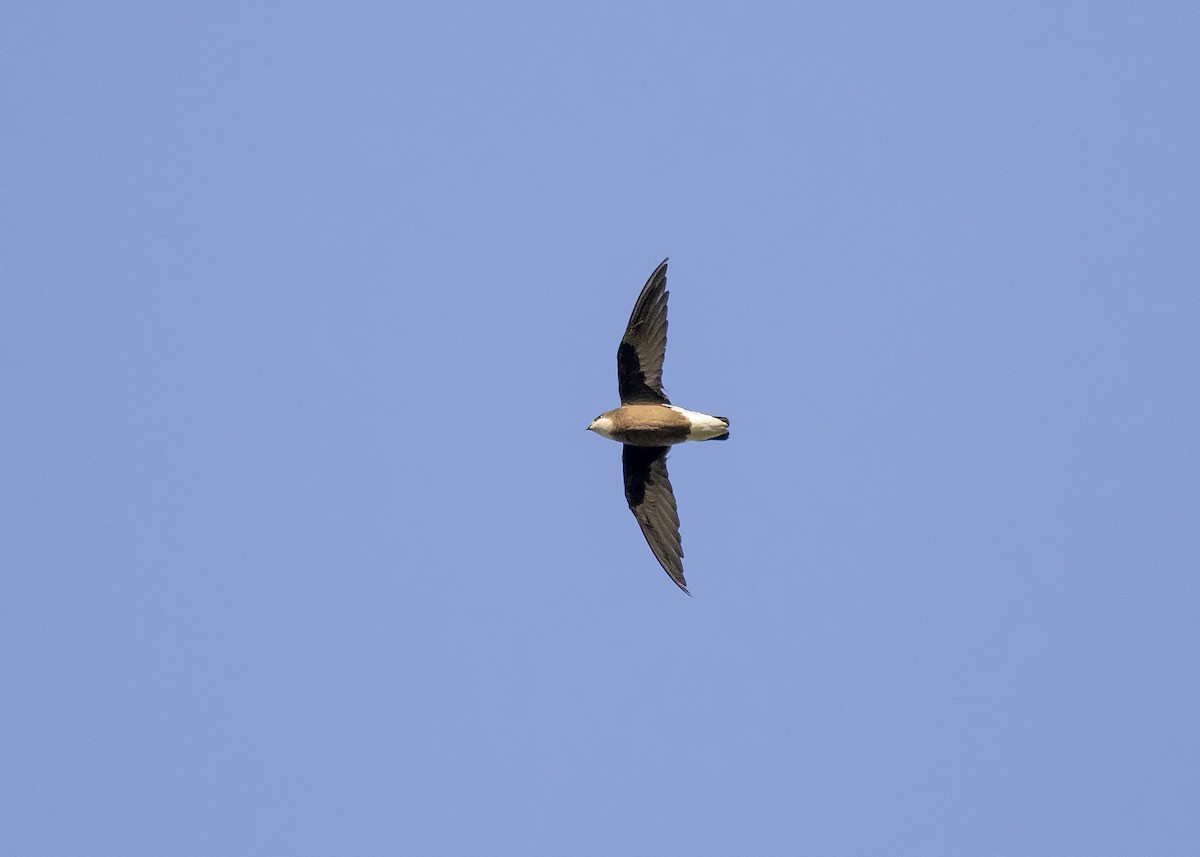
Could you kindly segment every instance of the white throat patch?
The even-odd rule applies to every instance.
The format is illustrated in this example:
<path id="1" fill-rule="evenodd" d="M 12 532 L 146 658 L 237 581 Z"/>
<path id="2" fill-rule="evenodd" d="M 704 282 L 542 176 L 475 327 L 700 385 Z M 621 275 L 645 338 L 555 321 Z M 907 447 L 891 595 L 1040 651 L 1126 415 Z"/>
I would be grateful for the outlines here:
<path id="1" fill-rule="evenodd" d="M 610 417 L 602 416 L 594 420 L 588 428 L 593 431 L 602 436 L 609 439 L 614 439 L 613 436 L 614 425 L 613 421 Z"/>

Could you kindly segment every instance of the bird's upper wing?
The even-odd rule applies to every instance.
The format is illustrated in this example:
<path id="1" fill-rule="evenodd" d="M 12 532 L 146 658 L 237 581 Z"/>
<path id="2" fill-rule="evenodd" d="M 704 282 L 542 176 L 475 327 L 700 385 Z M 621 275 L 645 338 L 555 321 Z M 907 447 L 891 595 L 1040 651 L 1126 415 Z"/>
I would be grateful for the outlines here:
<path id="1" fill-rule="evenodd" d="M 623 449 L 623 463 L 625 490 L 627 501 L 648 543 L 660 564 L 680 589 L 687 593 L 682 561 L 683 554 L 676 504 L 666 466 L 667 447 L 641 447 L 625 445 Z"/>
<path id="2" fill-rule="evenodd" d="M 666 289 L 667 260 L 664 260 L 651 275 L 640 294 L 631 315 L 617 354 L 619 391 L 621 404 L 650 403 L 670 404 L 662 388 L 662 369 L 665 352 L 667 328 L 667 302 L 669 293 Z"/>

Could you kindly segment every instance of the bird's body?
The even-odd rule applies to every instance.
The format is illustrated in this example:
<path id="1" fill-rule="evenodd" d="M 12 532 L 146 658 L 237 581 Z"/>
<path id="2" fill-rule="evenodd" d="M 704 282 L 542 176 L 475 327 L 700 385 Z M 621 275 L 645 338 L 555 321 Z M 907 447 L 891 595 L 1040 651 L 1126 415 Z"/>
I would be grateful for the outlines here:
<path id="1" fill-rule="evenodd" d="M 587 429 L 623 444 L 623 465 L 626 499 L 658 561 L 680 589 L 687 592 L 682 563 L 683 556 L 675 500 L 665 464 L 668 447 L 689 441 L 727 440 L 729 420 L 672 405 L 662 389 L 661 374 L 665 351 L 667 322 L 666 259 L 648 279 L 636 303 L 618 350 L 618 384 L 622 406 L 599 415 Z"/>
<path id="2" fill-rule="evenodd" d="M 715 417 L 667 404 L 633 404 L 622 406 L 599 416 L 590 428 L 600 435 L 629 445 L 651 447 L 668 446 L 690 441 L 726 439 L 728 435 L 728 420 L 722 417 Z"/>

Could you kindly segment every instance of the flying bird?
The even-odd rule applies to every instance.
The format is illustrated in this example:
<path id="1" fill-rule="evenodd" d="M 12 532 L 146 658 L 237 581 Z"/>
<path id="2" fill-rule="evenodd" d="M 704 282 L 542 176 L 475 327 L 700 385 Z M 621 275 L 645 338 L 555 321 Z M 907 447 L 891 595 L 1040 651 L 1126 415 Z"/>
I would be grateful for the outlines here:
<path id="1" fill-rule="evenodd" d="M 666 465 L 668 447 L 688 441 L 727 440 L 729 419 L 688 410 L 671 404 L 661 385 L 667 328 L 667 304 L 666 275 L 668 259 L 663 261 L 650 276 L 635 304 L 616 356 L 620 406 L 595 418 L 587 429 L 621 444 L 626 500 L 657 560 L 676 585 L 687 594 L 677 508 Z"/>

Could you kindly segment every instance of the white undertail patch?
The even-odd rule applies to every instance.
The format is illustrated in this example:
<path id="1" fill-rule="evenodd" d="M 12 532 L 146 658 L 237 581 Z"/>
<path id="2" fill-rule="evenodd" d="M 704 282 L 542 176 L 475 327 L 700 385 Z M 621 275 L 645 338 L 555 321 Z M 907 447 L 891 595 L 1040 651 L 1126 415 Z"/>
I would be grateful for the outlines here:
<path id="1" fill-rule="evenodd" d="M 688 410 L 671 404 L 670 409 L 687 417 L 690 424 L 687 440 L 692 441 L 701 441 L 715 438 L 728 433 L 728 422 L 718 417 Z"/>

